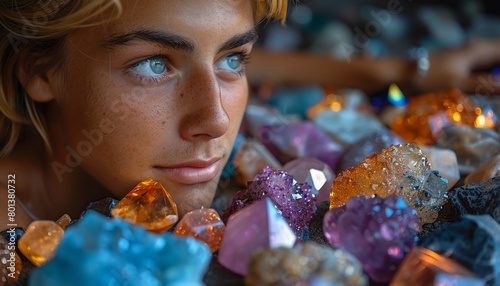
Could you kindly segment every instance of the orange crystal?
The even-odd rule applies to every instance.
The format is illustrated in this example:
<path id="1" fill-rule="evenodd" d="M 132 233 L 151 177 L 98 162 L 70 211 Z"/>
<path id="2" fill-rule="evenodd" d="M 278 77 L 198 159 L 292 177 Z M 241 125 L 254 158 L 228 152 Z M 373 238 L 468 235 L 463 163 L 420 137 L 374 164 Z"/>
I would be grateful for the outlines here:
<path id="1" fill-rule="evenodd" d="M 65 214 L 61 216 L 56 222 L 58 224 L 64 229 L 71 224 L 71 217 L 67 214 Z"/>
<path id="2" fill-rule="evenodd" d="M 341 172 L 333 182 L 330 193 L 330 208 L 336 208 L 346 203 L 351 196 L 362 195 L 370 197 L 375 195 L 384 198 L 392 194 L 403 197 L 407 204 L 417 210 L 422 224 L 435 221 L 439 209 L 444 203 L 446 199 L 446 183 L 430 170 L 430 165 L 418 146 L 414 144 L 400 144 L 390 146 L 379 153 L 375 153 L 367 157 L 355 167 L 351 167 Z"/>
<path id="3" fill-rule="evenodd" d="M 22 254 L 31 261 L 34 265 L 39 266 L 53 258 L 56 250 L 62 240 L 64 233 L 63 228 L 55 222 L 46 220 L 47 221 L 33 221 L 28 227 L 24 235 L 18 240 L 18 247 Z"/>
<path id="4" fill-rule="evenodd" d="M 212 253 L 219 250 L 225 229 L 225 226 L 217 212 L 213 209 L 207 209 L 203 208 L 198 210 L 194 210 L 184 215 L 177 225 L 174 233 L 183 236 L 192 236 L 208 245 L 211 249 Z"/>
<path id="5" fill-rule="evenodd" d="M 168 230 L 178 221 L 178 214 L 177 207 L 170 195 L 160 183 L 150 179 L 140 183 L 133 189 L 121 200 L 116 204 L 112 211 L 112 216 L 123 219 L 131 223 L 141 225 L 150 231 L 161 232 Z"/>
<path id="6" fill-rule="evenodd" d="M 390 127 L 393 132 L 409 143 L 415 143 L 421 145 L 433 145 L 439 136 L 440 132 L 444 126 L 450 123 L 473 126 L 478 116 L 475 104 L 457 88 L 414 96 L 409 98 L 409 104 L 405 114 L 395 118 Z"/>

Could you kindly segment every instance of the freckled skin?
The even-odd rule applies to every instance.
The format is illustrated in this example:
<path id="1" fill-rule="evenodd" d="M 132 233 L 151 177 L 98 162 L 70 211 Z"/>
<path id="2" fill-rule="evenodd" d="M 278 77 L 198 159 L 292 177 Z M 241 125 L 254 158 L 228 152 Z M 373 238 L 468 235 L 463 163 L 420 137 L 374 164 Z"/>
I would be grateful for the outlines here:
<path id="1" fill-rule="evenodd" d="M 219 51 L 220 46 L 231 37 L 249 31 L 254 25 L 252 1 L 213 0 L 151 1 L 123 0 L 123 14 L 119 19 L 108 24 L 77 30 L 68 35 L 66 42 L 63 68 L 57 75 L 62 80 L 53 82 L 53 100 L 48 103 L 47 121 L 49 137 L 55 152 L 38 163 L 44 171 L 40 173 L 48 197 L 58 197 L 58 203 L 52 207 L 51 214 L 75 213 L 75 209 L 101 196 L 123 197 L 138 183 L 147 179 L 160 181 L 171 194 L 181 214 L 197 208 L 210 206 L 214 196 L 222 169 L 228 158 L 242 119 L 248 93 L 246 77 L 214 68 L 221 59 L 243 48 L 251 50 L 251 43 L 229 51 Z M 139 42 L 113 49 L 106 49 L 101 46 L 110 36 L 131 30 L 150 28 L 188 38 L 195 45 L 192 52 L 168 49 L 157 44 Z M 197 159 L 207 160 L 216 157 L 222 157 L 217 177 L 207 182 L 192 184 L 183 184 L 155 169 L 157 165 L 174 165 Z M 91 151 L 78 166 L 63 174 L 62 181 L 56 180 L 51 163 L 56 162 L 65 163 L 69 147 L 76 151 L 82 141 L 89 140 L 83 133 L 99 129 L 103 122 L 112 127 L 112 132 L 104 133 L 100 143 L 92 146 Z M 171 78 L 158 83 L 139 83 L 127 68 L 133 63 L 160 53 L 167 55 L 167 63 L 174 72 Z"/>

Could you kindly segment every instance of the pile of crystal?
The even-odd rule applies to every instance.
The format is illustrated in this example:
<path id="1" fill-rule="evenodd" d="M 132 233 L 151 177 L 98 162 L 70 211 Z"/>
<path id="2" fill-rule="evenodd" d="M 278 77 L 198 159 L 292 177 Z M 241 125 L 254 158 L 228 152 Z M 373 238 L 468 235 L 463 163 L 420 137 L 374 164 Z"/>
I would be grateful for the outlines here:
<path id="1" fill-rule="evenodd" d="M 451 285 L 484 286 L 484 281 L 478 278 L 470 271 L 455 261 L 423 247 L 414 247 L 404 260 L 391 281 L 390 286 L 404 286 L 408 285 L 415 286 L 441 286 Z"/>
<path id="2" fill-rule="evenodd" d="M 179 237 L 169 233 L 156 234 L 148 231 L 144 227 L 131 224 L 123 220 L 108 218 L 90 210 L 83 218 L 67 229 L 64 237 L 53 259 L 41 267 L 34 270 L 31 275 L 30 284 L 36 286 L 40 285 L 63 286 L 72 285 L 76 286 L 83 285 L 203 285 L 202 280 L 210 259 L 210 251 L 206 245 L 191 237 Z"/>
<path id="3" fill-rule="evenodd" d="M 317 280 L 321 281 L 320 285 L 332 285 L 363 286 L 368 284 L 368 279 L 363 273 L 361 265 L 357 259 L 349 253 L 339 249 L 335 250 L 330 247 L 309 241 L 291 248 L 287 248 L 281 247 L 272 249 L 268 248 L 256 250 L 252 255 L 249 267 L 250 269 L 248 274 L 245 278 L 245 284 L 251 286 L 294 285 L 316 285 Z"/>
<path id="4" fill-rule="evenodd" d="M 203 242 L 210 247 L 212 253 L 219 250 L 225 230 L 225 226 L 218 214 L 214 209 L 206 208 L 191 211 L 185 214 L 175 227 L 174 234 L 182 236 L 191 236 Z"/>
<path id="5" fill-rule="evenodd" d="M 446 194 L 447 182 L 440 177 L 437 172 L 431 170 L 426 158 L 416 144 L 400 144 L 384 149 L 379 153 L 375 153 L 367 157 L 355 167 L 348 168 L 339 174 L 332 184 L 330 195 L 330 208 L 335 208 L 343 204 L 352 196 L 363 195 L 369 197 L 376 195 L 380 197 L 386 197 L 391 194 L 403 197 L 408 205 L 416 209 L 420 217 L 421 224 L 428 223 L 435 221 L 439 210 L 446 200 Z"/>
<path id="6" fill-rule="evenodd" d="M 39 266 L 47 262 L 55 255 L 55 252 L 61 241 L 64 235 L 64 230 L 60 225 L 53 221 L 43 220 L 45 221 L 33 221 L 28 227 L 24 235 L 18 240 L 18 247 L 22 254 L 31 261 L 34 265 Z"/>
<path id="7" fill-rule="evenodd" d="M 140 183 L 135 187 L 122 199 L 115 205 L 112 211 L 112 216 L 116 218 L 121 218 L 131 223 L 141 225 L 150 231 L 159 232 L 165 231 L 172 227 L 178 220 L 178 214 L 177 207 L 170 195 L 160 183 L 153 180 L 147 180 Z"/>
<path id="8" fill-rule="evenodd" d="M 332 246 L 348 251 L 360 261 L 366 274 L 373 280 L 379 283 L 385 283 L 390 281 L 399 265 L 410 250 L 415 246 L 418 239 L 417 235 L 419 230 L 419 219 L 416 211 L 412 208 L 400 197 L 390 194 L 386 199 L 378 197 L 368 198 L 361 196 L 355 196 L 349 199 L 344 206 L 328 210 L 323 219 L 323 229 L 325 236 Z"/>
<path id="9" fill-rule="evenodd" d="M 448 257 L 466 267 L 479 277 L 483 278 L 487 285 L 500 285 L 500 225 L 489 215 L 463 215 L 460 221 L 444 225 L 433 232 L 421 241 L 421 246 Z"/>
<path id="10" fill-rule="evenodd" d="M 405 114 L 395 118 L 390 127 L 392 131 L 408 142 L 424 145 L 433 145 L 440 134 L 442 128 L 449 124 L 467 125 L 471 126 L 484 127 L 478 123 L 484 116 L 481 109 L 475 105 L 472 101 L 458 89 L 450 89 L 411 97 Z"/>
<path id="11" fill-rule="evenodd" d="M 248 188 L 236 193 L 231 204 L 225 211 L 222 217 L 223 221 L 227 222 L 228 217 L 245 207 L 257 201 L 267 197 L 271 199 L 278 209 L 280 213 L 288 223 L 297 236 L 301 237 L 302 231 L 306 229 L 309 222 L 316 210 L 315 202 L 311 187 L 307 184 L 303 183 L 299 183 L 290 175 L 286 172 L 281 170 L 274 170 L 267 166 L 252 181 L 248 183 Z"/>
<path id="12" fill-rule="evenodd" d="M 293 247 L 296 241 L 296 237 L 291 228 L 283 218 L 274 204 L 269 198 L 264 198 L 230 216 L 226 226 L 226 229 L 218 255 L 218 260 L 221 265 L 230 270 L 241 275 L 246 275 L 248 272 L 248 267 L 252 252 L 260 248 Z"/>

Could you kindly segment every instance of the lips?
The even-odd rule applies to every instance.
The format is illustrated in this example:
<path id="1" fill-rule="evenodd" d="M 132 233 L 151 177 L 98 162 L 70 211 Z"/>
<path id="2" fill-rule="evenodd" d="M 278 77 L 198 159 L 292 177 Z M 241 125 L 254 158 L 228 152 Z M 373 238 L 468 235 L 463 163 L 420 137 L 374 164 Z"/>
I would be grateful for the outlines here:
<path id="1" fill-rule="evenodd" d="M 210 181 L 215 178 L 218 174 L 221 166 L 221 157 L 208 160 L 195 160 L 179 164 L 166 166 L 155 166 L 155 169 L 160 172 L 171 180 L 179 183 L 188 185 L 193 184 L 204 183 Z"/>

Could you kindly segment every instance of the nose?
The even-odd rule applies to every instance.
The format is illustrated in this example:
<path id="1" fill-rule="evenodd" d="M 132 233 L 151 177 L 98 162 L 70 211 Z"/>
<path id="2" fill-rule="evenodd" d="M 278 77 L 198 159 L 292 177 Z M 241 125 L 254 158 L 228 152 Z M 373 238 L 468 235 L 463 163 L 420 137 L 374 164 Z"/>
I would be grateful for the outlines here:
<path id="1" fill-rule="evenodd" d="M 181 120 L 180 127 L 180 133 L 182 138 L 189 141 L 208 140 L 219 137 L 225 134 L 229 127 L 230 119 L 224 107 L 224 100 L 220 85 L 212 68 L 208 69 L 201 69 L 197 71 L 192 71 L 190 76 L 186 81 L 186 87 L 183 92 L 185 100 L 183 101 L 186 105 L 184 107 L 186 111 Z"/>

